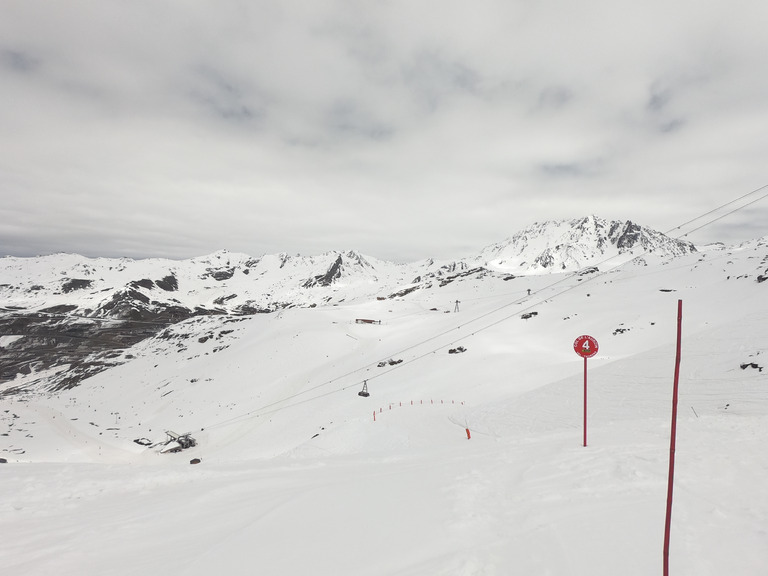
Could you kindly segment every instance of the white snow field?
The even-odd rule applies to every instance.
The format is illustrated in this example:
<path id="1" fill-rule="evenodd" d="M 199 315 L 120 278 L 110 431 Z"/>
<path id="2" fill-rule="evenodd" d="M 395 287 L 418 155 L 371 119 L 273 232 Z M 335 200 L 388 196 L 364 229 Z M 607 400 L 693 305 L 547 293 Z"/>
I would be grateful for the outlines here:
<path id="1" fill-rule="evenodd" d="M 5 396 L 0 407 L 0 488 L 0 569 L 4 576 L 71 575 L 387 575 L 525 575 L 644 576 L 661 573 L 668 468 L 678 299 L 683 301 L 683 330 L 670 569 L 674 576 L 768 575 L 768 368 L 768 283 L 755 280 L 765 267 L 766 242 L 754 242 L 737 249 L 631 262 L 596 276 L 535 275 L 506 281 L 468 280 L 386 301 L 360 297 L 337 305 L 236 318 L 193 318 L 168 330 L 173 337 L 149 339 L 130 350 L 131 359 L 63 392 Z M 572 350 L 575 337 L 592 334 L 600 343 L 599 354 L 588 361 L 588 446 L 582 447 L 583 360 Z M 170 454 L 135 443 L 134 439 L 166 440 L 166 430 L 192 434 L 198 446 Z M 357 318 L 381 320 L 381 324 L 357 324 Z M 366 379 L 370 398 L 357 396 Z M 467 352 L 447 353 L 461 345 Z"/>

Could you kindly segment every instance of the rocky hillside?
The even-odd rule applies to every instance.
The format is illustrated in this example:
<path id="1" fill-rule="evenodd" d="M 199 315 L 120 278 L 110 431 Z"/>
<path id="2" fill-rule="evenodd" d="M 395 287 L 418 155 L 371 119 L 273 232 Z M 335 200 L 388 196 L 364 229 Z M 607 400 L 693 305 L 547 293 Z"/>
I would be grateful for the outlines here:
<path id="1" fill-rule="evenodd" d="M 485 266 L 518 274 L 535 274 L 578 270 L 590 266 L 614 267 L 642 253 L 648 253 L 666 256 L 676 256 L 697 251 L 695 246 L 688 242 L 671 238 L 659 232 L 629 221 L 609 221 L 593 216 L 578 219 L 537 223 L 516 233 L 510 238 L 484 249 L 478 260 Z"/>
<path id="2" fill-rule="evenodd" d="M 82 379 L 125 360 L 126 350 L 140 341 L 161 334 L 167 327 L 190 318 L 215 315 L 234 319 L 247 315 L 273 312 L 294 307 L 307 308 L 408 297 L 440 290 L 453 283 L 506 281 L 522 275 L 602 269 L 647 253 L 668 259 L 697 250 L 694 246 L 630 222 L 612 222 L 591 216 L 583 219 L 535 224 L 473 257 L 441 262 L 430 260 L 407 264 L 393 264 L 351 251 L 309 256 L 280 254 L 257 257 L 223 251 L 186 261 L 89 258 L 68 253 L 32 258 L 0 258 L 0 369 L 0 395 L 25 391 L 12 383 L 17 374 L 39 373 L 47 388 L 57 391 L 77 385 Z"/>

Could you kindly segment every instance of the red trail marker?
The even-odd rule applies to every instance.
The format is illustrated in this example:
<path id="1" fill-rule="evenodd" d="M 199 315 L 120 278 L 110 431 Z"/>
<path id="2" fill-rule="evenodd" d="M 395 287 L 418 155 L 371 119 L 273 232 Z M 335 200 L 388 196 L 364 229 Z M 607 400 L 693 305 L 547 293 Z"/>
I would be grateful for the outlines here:
<path id="1" fill-rule="evenodd" d="M 587 335 L 580 335 L 574 342 L 573 346 L 576 353 L 584 358 L 584 380 L 583 403 L 583 446 L 587 447 L 587 359 L 596 355 L 599 349 L 598 342 L 594 337 Z"/>
<path id="2" fill-rule="evenodd" d="M 669 576 L 669 562 L 670 540 L 673 495 L 676 439 L 676 430 L 678 399 L 679 381 L 679 376 L 681 357 L 682 321 L 682 300 L 678 300 L 676 356 L 674 372 L 673 386 L 672 409 L 668 482 L 665 522 L 665 527 L 663 551 L 663 576 Z"/>

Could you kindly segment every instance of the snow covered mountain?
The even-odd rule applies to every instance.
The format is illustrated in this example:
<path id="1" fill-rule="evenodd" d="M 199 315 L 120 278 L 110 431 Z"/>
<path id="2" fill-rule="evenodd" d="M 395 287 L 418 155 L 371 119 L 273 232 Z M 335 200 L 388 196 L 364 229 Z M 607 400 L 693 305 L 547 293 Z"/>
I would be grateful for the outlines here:
<path id="1" fill-rule="evenodd" d="M 2 301 L 18 308 L 34 308 L 45 311 L 75 311 L 82 316 L 140 320 L 152 320 L 172 315 L 178 320 L 194 315 L 213 313 L 247 314 L 323 302 L 331 299 L 327 291 L 311 291 L 303 289 L 371 283 L 376 281 L 376 267 L 365 258 L 353 252 L 342 253 L 332 252 L 313 257 L 291 256 L 286 254 L 268 255 L 256 258 L 243 254 L 221 251 L 213 254 L 184 261 L 88 258 L 77 255 L 59 254 L 34 258 L 3 258 L 0 262 L 3 282 L 0 286 Z M 387 264 L 376 262 L 379 268 Z"/>
<path id="2" fill-rule="evenodd" d="M 608 221 L 592 216 L 583 219 L 535 224 L 499 244 L 484 249 L 477 257 L 438 262 L 431 260 L 399 265 L 349 251 L 310 256 L 280 254 L 257 257 L 224 251 L 183 261 L 88 258 L 68 253 L 32 258 L 0 258 L 0 328 L 7 334 L 22 335 L 10 345 L 0 348 L 0 382 L 11 380 L 20 372 L 60 368 L 46 384 L 53 389 L 66 389 L 118 362 L 122 351 L 173 324 L 192 317 L 212 315 L 244 316 L 293 308 L 331 306 L 374 299 L 392 299 L 440 289 L 458 280 L 486 278 L 508 280 L 518 275 L 571 272 L 590 267 L 610 268 L 642 254 L 666 259 L 696 251 L 694 246 L 630 222 Z"/>
<path id="3" fill-rule="evenodd" d="M 189 318 L 212 315 L 244 316 L 296 307 L 311 307 L 341 302 L 355 295 L 372 296 L 380 289 L 379 275 L 395 282 L 402 282 L 400 275 L 408 269 L 349 252 L 332 252 L 312 257 L 292 256 L 281 254 L 254 258 L 247 255 L 221 251 L 210 255 L 184 261 L 89 258 L 68 253 L 32 258 L 3 257 L 0 261 L 0 325 L 3 333 L 19 335 L 12 343 L 0 348 L 0 382 L 12 379 L 18 373 L 55 369 L 57 374 L 49 379 L 48 386 L 57 389 L 70 388 L 86 377 L 117 364 L 122 350 L 158 333 L 166 327 Z"/>
<path id="4" fill-rule="evenodd" d="M 613 267 L 644 253 L 666 256 L 676 256 L 697 251 L 694 245 L 688 242 L 671 238 L 659 232 L 632 222 L 609 221 L 593 216 L 577 219 L 536 223 L 500 243 L 485 248 L 478 260 L 489 268 L 521 274 L 531 274 L 572 271 L 591 266 Z"/>
<path id="5" fill-rule="evenodd" d="M 183 262 L 87 259 L 71 255 L 1 260 L 0 401 L 0 560 L 4 575 L 81 574 L 192 576 L 264 574 L 391 575 L 550 574 L 643 576 L 660 570 L 670 448 L 670 409 L 679 301 L 684 307 L 671 557 L 674 574 L 763 576 L 767 565 L 768 390 L 768 238 L 699 252 L 658 248 L 615 267 L 576 257 L 565 265 L 582 266 L 577 274 L 520 273 L 529 265 L 505 267 L 499 251 L 463 260 L 395 265 L 343 251 L 311 258 L 220 253 Z M 597 338 L 600 352 L 589 360 L 589 441 L 582 446 L 583 362 L 572 346 L 581 333 Z M 600 259 L 619 251 L 607 225 L 583 252 Z M 531 241 L 530 263 L 544 248 Z"/>
<path id="6" fill-rule="evenodd" d="M 644 253 L 670 258 L 697 251 L 693 245 L 630 222 L 608 221 L 592 216 L 582 219 L 534 224 L 501 243 L 485 248 L 478 256 L 445 262 L 425 261 L 402 265 L 383 261 L 351 251 L 326 253 L 318 256 L 265 255 L 259 258 L 225 251 L 184 261 L 89 258 L 66 253 L 34 258 L 0 258 L 0 297 L 6 308 L 136 321 L 179 320 L 196 315 L 223 313 L 232 314 L 249 314 L 289 308 L 332 304 L 359 297 L 386 296 L 429 280 L 438 281 L 475 269 L 523 274 L 570 272 L 605 262 L 607 268 Z"/>

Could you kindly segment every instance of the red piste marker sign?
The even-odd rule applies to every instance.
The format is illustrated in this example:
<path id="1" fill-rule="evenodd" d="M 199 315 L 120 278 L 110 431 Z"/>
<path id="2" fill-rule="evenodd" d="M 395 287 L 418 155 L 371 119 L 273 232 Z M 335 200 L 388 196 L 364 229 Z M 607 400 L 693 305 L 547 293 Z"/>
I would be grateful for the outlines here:
<path id="1" fill-rule="evenodd" d="M 587 359 L 596 355 L 599 349 L 598 342 L 594 337 L 587 335 L 582 335 L 575 339 L 573 346 L 576 353 L 580 356 L 584 358 L 584 381 L 583 404 L 583 446 L 587 447 Z"/>
<path id="2" fill-rule="evenodd" d="M 599 347 L 597 341 L 593 336 L 583 335 L 577 338 L 574 342 L 574 349 L 577 354 L 585 358 L 590 358 L 597 354 Z"/>

